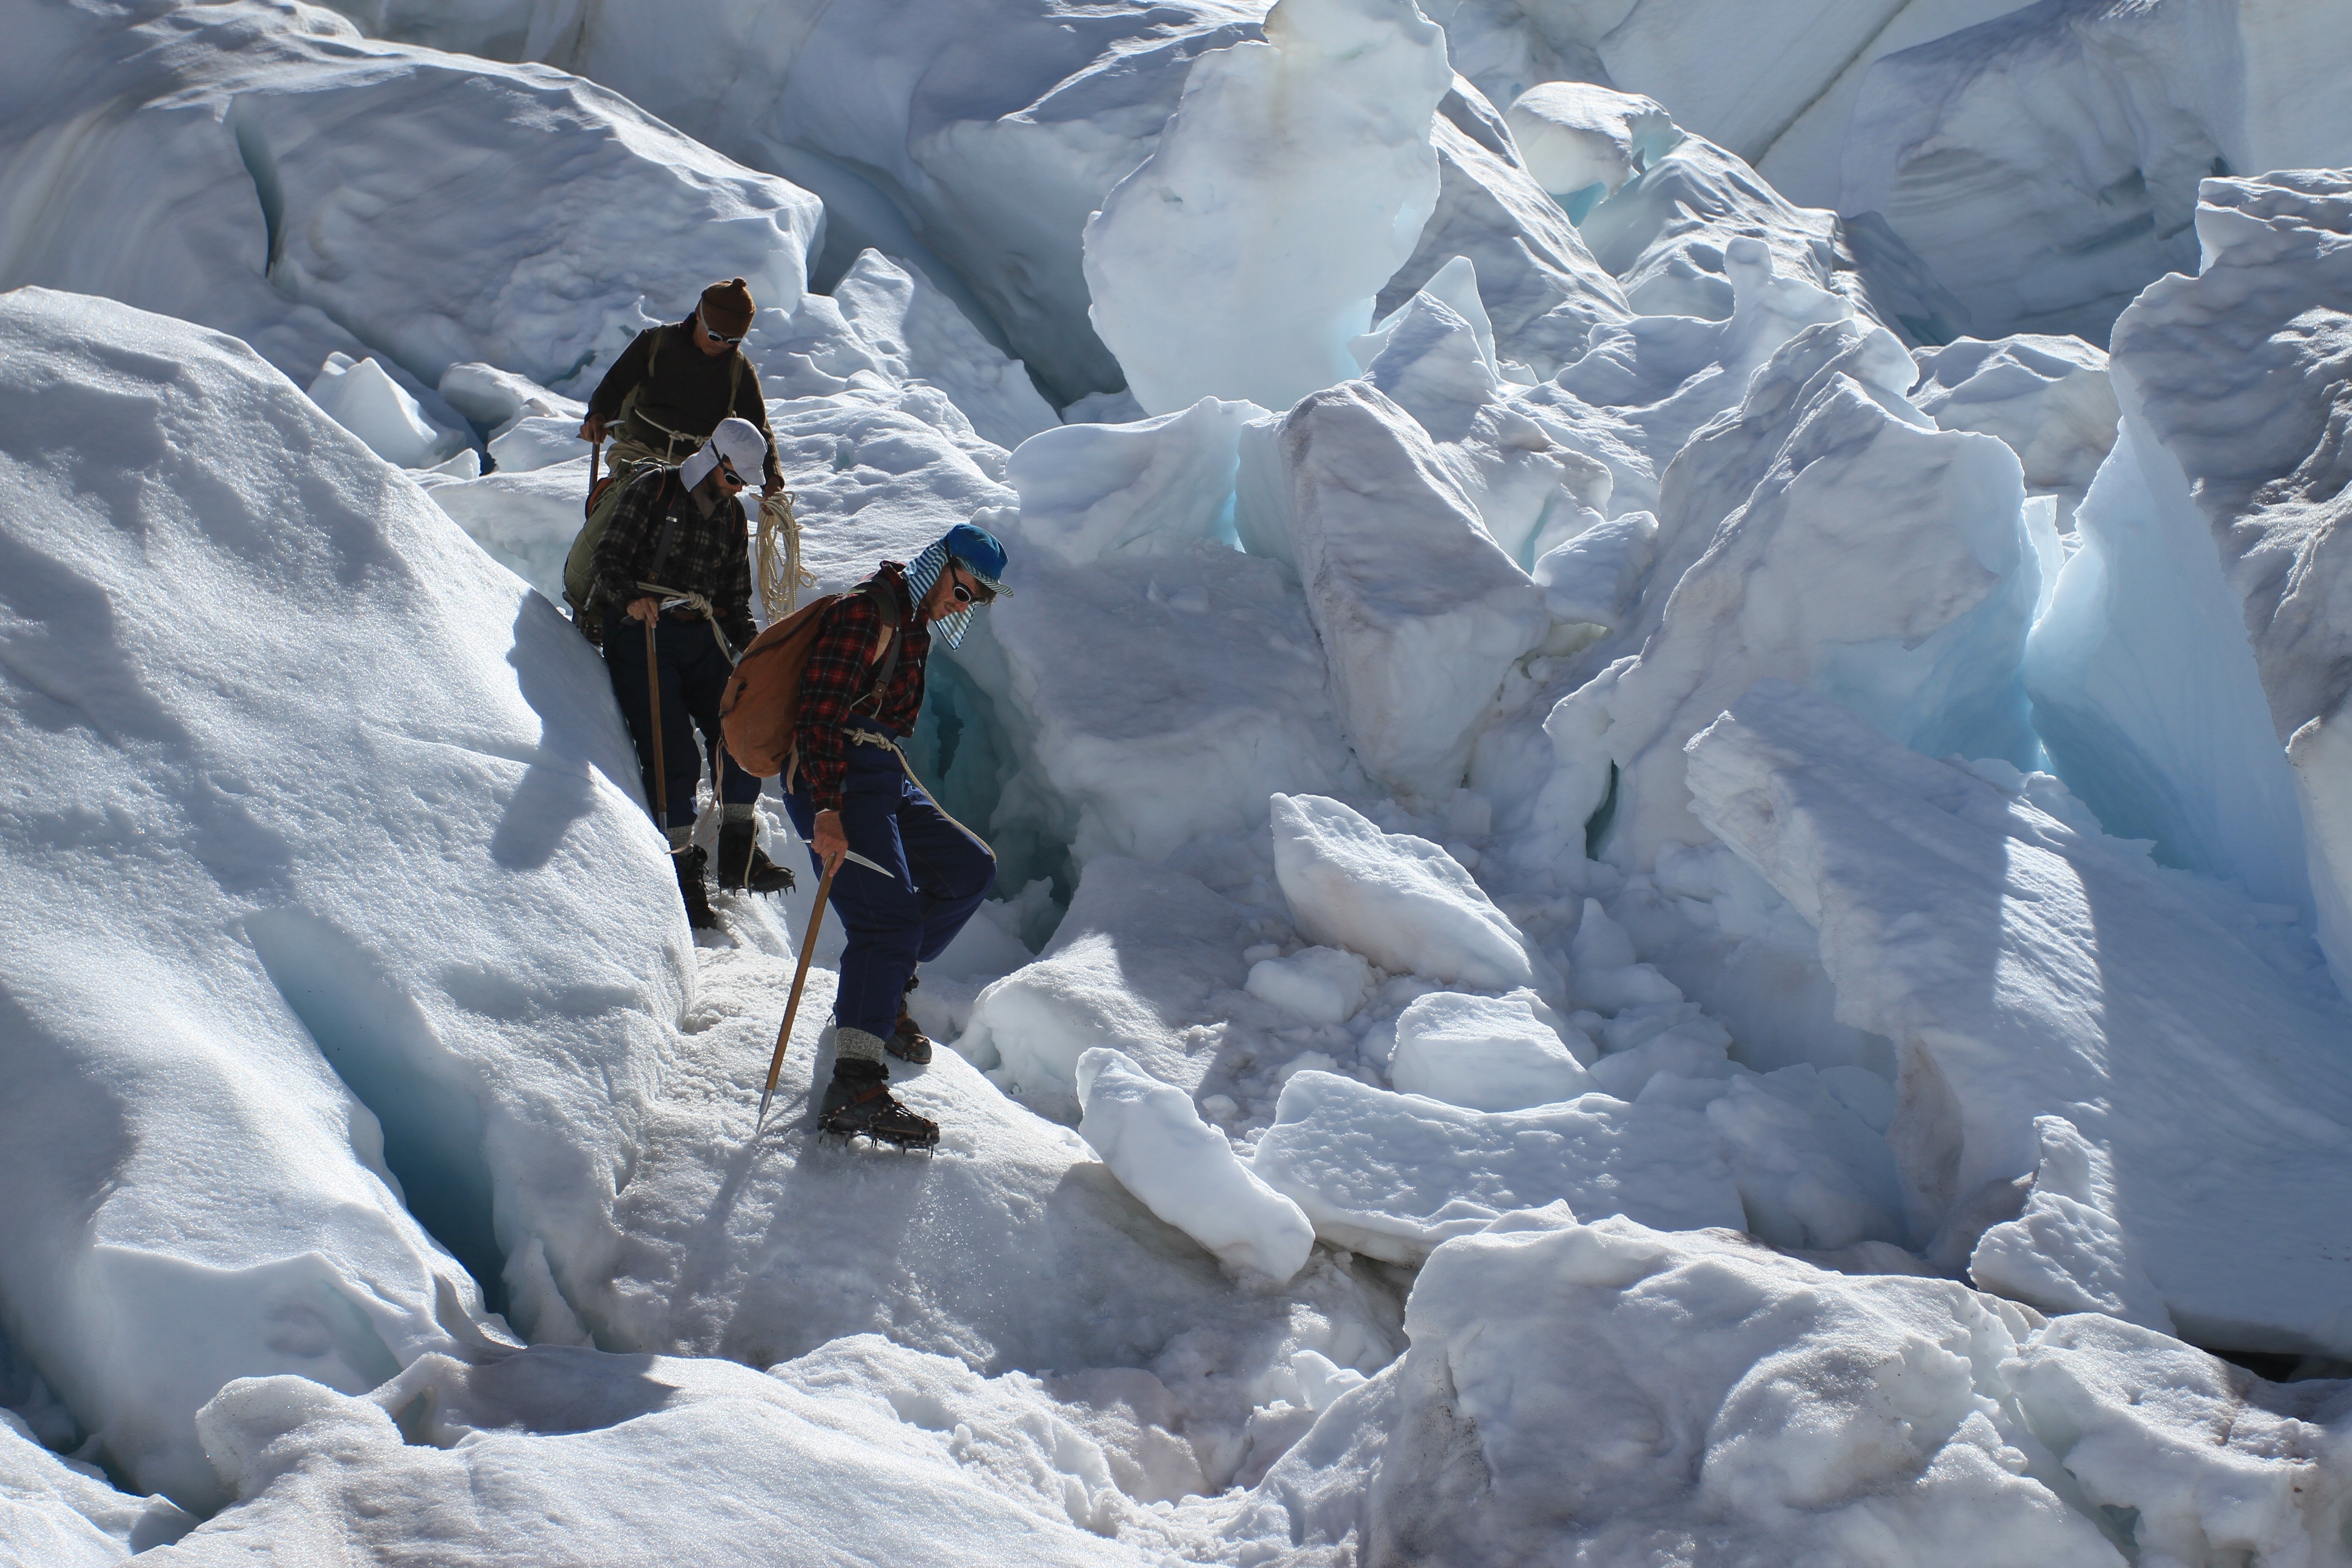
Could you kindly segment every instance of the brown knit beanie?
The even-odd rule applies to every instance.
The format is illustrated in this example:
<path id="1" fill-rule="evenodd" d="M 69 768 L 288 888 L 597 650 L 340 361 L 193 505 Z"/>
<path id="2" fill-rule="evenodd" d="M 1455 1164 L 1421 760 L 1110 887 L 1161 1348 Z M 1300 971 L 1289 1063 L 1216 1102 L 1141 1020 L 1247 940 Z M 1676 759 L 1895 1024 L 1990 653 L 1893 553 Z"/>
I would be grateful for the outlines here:
<path id="1" fill-rule="evenodd" d="M 755 306 L 745 279 L 739 277 L 729 280 L 714 283 L 705 289 L 700 297 L 699 309 L 705 326 L 713 331 L 730 337 L 741 337 L 748 330 L 754 313 Z"/>

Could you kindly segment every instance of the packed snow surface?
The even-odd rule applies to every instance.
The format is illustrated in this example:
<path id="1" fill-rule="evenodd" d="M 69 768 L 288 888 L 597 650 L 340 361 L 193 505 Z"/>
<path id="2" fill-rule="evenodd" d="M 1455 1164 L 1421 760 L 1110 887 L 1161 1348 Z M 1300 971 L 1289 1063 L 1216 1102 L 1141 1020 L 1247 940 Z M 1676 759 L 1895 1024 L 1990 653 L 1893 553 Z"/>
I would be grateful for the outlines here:
<path id="1" fill-rule="evenodd" d="M 280 0 L 0 3 L 0 1563 L 988 1562 L 1315 1568 L 1413 1563 L 2352 1568 L 2352 1029 L 2342 523 L 2352 216 L 2344 30 L 2326 5 L 2198 0 L 1179 0 L 1146 5 Z M 624 344 L 734 275 L 796 519 L 803 603 L 974 522 L 1006 542 L 1012 590 L 931 658 L 909 769 L 999 856 L 995 893 L 906 998 L 938 1052 L 891 1086 L 942 1138 L 921 1158 L 820 1136 L 841 922 L 826 917 L 765 1121 L 759 1100 L 814 895 L 715 895 L 716 927 L 689 933 L 602 661 L 552 607 L 589 482 L 583 401 Z M 808 865 L 772 796 L 757 826 L 779 863 Z"/>

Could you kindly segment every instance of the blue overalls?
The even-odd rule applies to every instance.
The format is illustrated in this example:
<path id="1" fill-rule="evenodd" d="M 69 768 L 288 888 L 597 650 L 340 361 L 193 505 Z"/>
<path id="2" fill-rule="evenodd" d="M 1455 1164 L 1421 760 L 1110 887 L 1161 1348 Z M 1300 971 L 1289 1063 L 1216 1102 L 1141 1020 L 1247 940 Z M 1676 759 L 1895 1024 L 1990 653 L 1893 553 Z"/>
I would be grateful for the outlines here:
<path id="1" fill-rule="evenodd" d="M 889 870 L 887 876 L 845 859 L 835 878 L 830 900 L 846 933 L 835 1007 L 835 1023 L 887 1039 L 894 1034 L 907 983 L 916 965 L 938 958 L 987 897 L 995 881 L 995 859 L 988 846 L 941 810 L 912 776 L 897 747 L 901 737 L 868 720 L 851 727 L 839 811 L 849 849 Z M 804 842 L 813 841 L 815 810 L 803 781 L 783 795 L 790 817 Z"/>

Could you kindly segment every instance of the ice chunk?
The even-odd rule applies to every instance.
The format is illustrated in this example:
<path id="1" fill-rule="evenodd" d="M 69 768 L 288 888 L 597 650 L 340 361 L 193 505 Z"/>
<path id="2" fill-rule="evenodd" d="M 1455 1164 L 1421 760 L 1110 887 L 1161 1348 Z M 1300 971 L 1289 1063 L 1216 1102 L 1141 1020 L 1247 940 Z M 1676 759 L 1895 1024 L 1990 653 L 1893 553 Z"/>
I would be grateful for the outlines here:
<path id="1" fill-rule="evenodd" d="M 1487 534 L 1474 503 L 1445 469 L 1435 446 L 1410 416 L 1372 386 L 1355 381 L 1302 401 L 1273 435 L 1278 468 L 1260 495 L 1280 516 L 1251 522 L 1244 534 L 1276 532 L 1288 542 L 1327 658 L 1342 722 L 1367 772 L 1402 792 L 1442 799 L 1462 782 L 1470 749 L 1512 665 L 1540 645 L 1551 625 L 1539 591 Z"/>
<path id="2" fill-rule="evenodd" d="M 2103 342 L 2120 309 L 2167 271 L 2191 272 L 2198 252 L 2191 223 L 2201 178 L 2234 172 L 2341 166 L 2352 143 L 2352 113 L 2334 86 L 2352 67 L 2352 37 L 2326 12 L 2296 6 L 2210 9 L 2200 5 L 2025 6 L 1878 60 L 1856 97 L 1846 132 L 1840 211 L 1878 211 L 1918 252 L 1934 257 L 1940 278 L 1969 308 L 1977 332 L 2060 331 Z"/>
<path id="3" fill-rule="evenodd" d="M 1746 1223 L 1729 1172 L 1698 1113 L 1664 1102 L 1627 1103 L 1598 1094 L 1535 1110 L 1492 1114 L 1414 1095 L 1392 1093 L 1329 1073 L 1306 1071 L 1285 1085 L 1273 1126 L 1262 1136 L 1252 1161 L 1256 1175 L 1298 1202 L 1328 1243 L 1391 1261 L 1418 1266 L 1440 1242 L 1480 1230 L 1501 1215 L 1563 1201 L 1594 1217 L 1624 1213 L 1661 1229 L 1743 1228 Z"/>
<path id="4" fill-rule="evenodd" d="M 1996 1244 L 1992 1258 L 2061 1216 L 2057 1195 L 2095 1206 L 2121 1226 L 2122 1246 L 2182 1331 L 2210 1345 L 2345 1354 L 2352 1337 L 2341 1303 L 2352 1289 L 2352 1211 L 2337 1201 L 2352 1142 L 2352 1072 L 2342 1047 L 2352 1023 L 2336 998 L 2315 999 L 2255 952 L 2232 929 L 2231 897 L 2217 886 L 2155 867 L 2139 848 L 2069 824 L 1963 770 L 1906 752 L 1848 711 L 1779 682 L 1764 682 L 1693 743 L 1691 780 L 1702 818 L 1818 927 L 1842 1022 L 1890 1037 L 1901 1056 L 1903 1102 L 1891 1132 L 1920 1236 L 1990 1191 L 2007 1189 L 2044 1162 L 2038 1117 L 2063 1116 L 2113 1173 L 2073 1182 L 2053 1163 L 2051 1202 Z M 2053 1270 L 2108 1254 L 2070 1246 L 2047 1257 Z"/>
<path id="5" fill-rule="evenodd" d="M 1637 1560 L 1657 1541 L 1738 1535 L 1738 1552 L 1771 1562 L 1862 1562 L 1875 1554 L 1856 1541 L 1899 1541 L 1905 1563 L 1943 1568 L 1997 1563 L 2113 1568 L 2123 1559 L 2092 1521 L 2068 1504 L 2070 1481 L 2004 1397 L 2003 1362 L 2031 1332 L 2027 1314 L 1948 1281 L 1910 1278 L 1841 1279 L 1736 1237 L 1657 1234 L 1622 1218 L 1579 1226 L 1557 1211 L 1507 1217 L 1485 1234 L 1452 1240 L 1431 1256 L 1410 1299 L 1394 1435 L 1370 1490 L 1370 1530 L 1430 1562 L 1482 1563 L 1579 1551 L 1592 1562 Z"/>
<path id="6" fill-rule="evenodd" d="M 502 433 L 488 442 L 489 455 L 499 473 L 523 473 L 585 458 L 586 444 L 578 435 L 580 416 L 561 414 L 550 416 L 527 415 L 519 417 Z M 587 488 L 583 479 L 578 487 L 579 498 L 584 502 Z"/>
<path id="7" fill-rule="evenodd" d="M 1580 81 L 1556 81 L 1532 87 L 1513 100 L 1506 117 L 1532 175 L 1577 218 L 1623 185 L 1640 169 L 1682 138 L 1664 109 L 1653 100 Z"/>
<path id="8" fill-rule="evenodd" d="M 1989 342 L 1965 338 L 1946 347 L 1916 352 L 1922 379 L 1908 399 L 1945 429 L 1969 429 L 1997 437 L 2011 446 L 2021 461 L 2029 491 L 2063 495 L 2069 518 L 2115 442 L 2119 414 L 2103 352 L 2078 338 L 2027 334 Z"/>
<path id="9" fill-rule="evenodd" d="M 1276 795 L 1270 805 L 1276 873 L 1296 925 L 1310 941 L 1352 950 L 1393 973 L 1423 975 L 1499 992 L 1525 986 L 1545 993 L 1558 984 L 1548 964 L 1457 861 L 1435 844 L 1414 836 L 1387 833 L 1342 803 L 1321 796 Z"/>
<path id="10" fill-rule="evenodd" d="M 1458 258 L 1477 268 L 1480 310 L 1490 321 L 1502 360 L 1524 363 L 1535 376 L 1548 375 L 1585 351 L 1594 327 L 1623 321 L 1631 313 L 1621 289 L 1595 259 L 1568 216 L 1525 166 L 1503 117 L 1473 86 L 1457 77 L 1432 129 L 1440 177 L 1436 204 L 1411 256 L 1381 289 L 1374 313 L 1391 314 Z"/>
<path id="11" fill-rule="evenodd" d="M 1163 1081 L 1196 1086 L 1208 1064 L 1191 1050 L 1183 1030 L 1205 1015 L 1207 999 L 1218 991 L 1239 990 L 1247 978 L 1231 937 L 1245 920 L 1237 907 L 1182 873 L 1108 855 L 1088 863 L 1068 911 L 1041 957 L 981 993 L 961 1050 L 987 1067 L 992 1050 L 1019 1086 L 1034 1092 L 1074 1094 L 1080 1056 L 1090 1047 L 1109 1044 Z"/>
<path id="12" fill-rule="evenodd" d="M 1969 1257 L 1969 1277 L 1981 1287 L 2052 1313 L 2097 1311 L 2170 1334 L 2175 1328 L 2156 1289 L 2132 1255 L 2133 1241 L 2119 1217 L 2113 1160 L 2105 1150 L 2088 1142 L 2065 1117 L 2053 1115 L 2034 1118 L 2040 1152 L 2022 1215 L 1986 1230 Z"/>
<path id="13" fill-rule="evenodd" d="M 1189 1093 L 1150 1077 L 1118 1051 L 1096 1047 L 1080 1056 L 1076 1069 L 1076 1094 L 1085 1112 L 1078 1131 L 1126 1188 L 1161 1219 L 1185 1232 L 1230 1266 L 1284 1283 L 1303 1268 L 1314 1246 L 1315 1232 L 1298 1205 L 1265 1184 L 1236 1158 L 1225 1135 L 1201 1121 Z"/>
<path id="14" fill-rule="evenodd" d="M 1544 591 L 1547 608 L 1557 623 L 1594 626 L 1609 632 L 1621 628 L 1638 597 L 1642 583 L 1655 558 L 1658 524 L 1653 513 L 1636 510 L 1587 529 L 1542 554 L 1533 567 L 1532 577 Z"/>
<path id="15" fill-rule="evenodd" d="M 1373 298 L 1408 257 L 1437 199 L 1437 163 L 1429 142 L 1433 115 L 1451 84 L 1442 34 L 1407 0 L 1278 0 L 1265 20 L 1265 39 L 1204 54 L 1193 63 L 1181 102 L 1150 156 L 1112 190 L 1086 228 L 1086 272 L 1094 325 L 1127 373 L 1129 387 L 1147 412 L 1170 413 L 1206 397 L 1244 398 L 1277 411 L 1353 374 L 1346 344 L 1370 324 Z"/>
<path id="16" fill-rule="evenodd" d="M 403 468 L 433 468 L 464 440 L 460 436 L 437 430 L 426 420 L 417 401 L 394 382 L 373 357 L 353 362 L 349 355 L 338 353 L 330 355 L 308 388 L 312 401 L 387 461 Z"/>
<path id="17" fill-rule="evenodd" d="M 526 418 L 570 419 L 575 426 L 587 412 L 584 402 L 551 392 L 526 377 L 478 361 L 453 363 L 442 374 L 436 389 L 444 400 L 468 420 L 487 430 L 493 441 Z"/>
<path id="18" fill-rule="evenodd" d="M 1252 994 L 1317 1023 L 1342 1024 L 1360 1010 L 1372 994 L 1371 968 L 1360 954 L 1330 947 L 1309 947 L 1289 956 L 1262 959 L 1252 965 L 1244 988 Z"/>
<path id="19" fill-rule="evenodd" d="M 1399 1090 L 1481 1110 L 1507 1111 L 1570 1100 L 1598 1087 L 1584 1068 L 1584 1059 L 1595 1055 L 1588 1041 L 1581 1058 L 1565 1042 L 1555 1015 L 1529 990 L 1497 998 L 1442 993 L 1414 1000 L 1397 1019 L 1389 1076 Z"/>
<path id="20" fill-rule="evenodd" d="M 1831 211 L 1795 206 L 1760 178 L 1746 162 L 1707 139 L 1670 126 L 1649 132 L 1639 173 L 1580 216 L 1580 230 L 1600 265 L 1618 279 L 1630 307 L 1641 315 L 1721 320 L 1734 313 L 1740 282 L 1729 265 L 1734 241 L 1744 239 L 1765 247 L 1779 276 L 1813 286 L 1846 302 L 1856 314 L 1920 342 L 1943 342 L 1967 329 L 1967 308 L 1937 283 L 1929 268 L 1874 216 L 1853 224 Z M 1648 99 L 1624 102 L 1619 112 L 1638 120 Z"/>
<path id="21" fill-rule="evenodd" d="M 1741 422 L 1716 426 L 1675 467 L 1695 488 L 1667 503 L 1676 531 L 1655 569 L 1663 581 L 1676 552 L 1705 549 L 1675 584 L 1656 632 L 1601 700 L 1610 718 L 1601 741 L 1619 769 L 1617 806 L 1602 851 L 1622 865 L 1647 867 L 1664 844 L 1702 840 L 1681 783 L 1684 743 L 1759 677 L 1801 681 L 1867 716 L 1899 740 L 1927 751 L 2034 760 L 2019 666 L 2039 589 L 2039 562 L 2023 529 L 2018 459 L 1991 437 L 1919 428 L 1916 414 L 1843 372 L 1858 345 L 1839 322 L 1800 333 L 1752 383 Z M 1728 500 L 1730 513 L 1711 529 L 1699 521 Z"/>
<path id="22" fill-rule="evenodd" d="M 1498 395 L 1503 384 L 1475 291 L 1475 274 L 1466 258 L 1459 258 L 1354 348 L 1367 362 L 1366 379 L 1410 414 L 1436 444 L 1435 460 L 1471 501 L 1488 534 L 1514 563 L 1525 567 L 1558 540 L 1596 526 L 1609 502 L 1613 480 L 1604 463 L 1555 439 L 1551 432 Z"/>
<path id="23" fill-rule="evenodd" d="M 1072 564 L 1085 564 L 1118 552 L 1146 552 L 1182 540 L 1217 540 L 1228 522 L 1241 427 L 1265 412 L 1248 403 L 1204 398 L 1187 409 L 1129 424 L 1059 426 L 1021 444 L 1006 465 L 1005 481 L 1021 495 L 1021 542 L 1052 551 Z"/>
<path id="24" fill-rule="evenodd" d="M 2088 1313 L 2054 1320 L 2004 1367 L 2027 1420 L 2050 1446 L 2091 1505 L 2111 1518 L 2126 1518 L 2142 1562 L 2199 1563 L 2241 1553 L 2256 1562 L 2326 1561 L 2333 1550 L 2315 1535 L 2313 1521 L 2341 1516 L 2348 1488 L 2341 1458 L 2352 1432 L 2352 1384 L 2322 1379 L 2270 1384 L 2246 1371 L 2150 1330 Z"/>
<path id="25" fill-rule="evenodd" d="M 537 1239 L 565 1297 L 593 1312 L 596 1263 L 691 983 L 688 934 L 600 662 L 551 606 L 480 553 L 425 497 L 239 342 L 109 301 L 25 289 L 0 299 L 0 531 L 8 560 L 5 771 L 48 804 L 0 825 L 0 876 L 14 908 L 40 910 L 0 943 L 9 1098 L 0 1118 L 0 1279 L 15 1339 L 126 1479 L 200 1508 L 221 1500 L 192 1424 L 194 1411 L 231 1377 L 287 1372 L 360 1392 L 430 1349 L 488 1344 L 478 1289 L 503 1294 L 507 1258 Z M 190 617 L 191 595 L 236 603 L 236 615 Z"/>

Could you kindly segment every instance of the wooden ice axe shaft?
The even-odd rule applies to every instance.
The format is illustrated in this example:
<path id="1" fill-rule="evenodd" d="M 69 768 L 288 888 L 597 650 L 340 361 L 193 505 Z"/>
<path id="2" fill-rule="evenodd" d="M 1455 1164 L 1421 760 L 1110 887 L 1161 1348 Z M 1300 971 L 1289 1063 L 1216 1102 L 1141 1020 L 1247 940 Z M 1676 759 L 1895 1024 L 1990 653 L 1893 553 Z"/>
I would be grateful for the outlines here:
<path id="1" fill-rule="evenodd" d="M 811 920 L 802 945 L 798 964 L 768 1072 L 754 1130 L 764 1124 L 764 1117 L 776 1086 L 812 961 L 819 930 L 834 877 L 843 860 L 838 856 L 828 863 L 821 879 Z"/>

